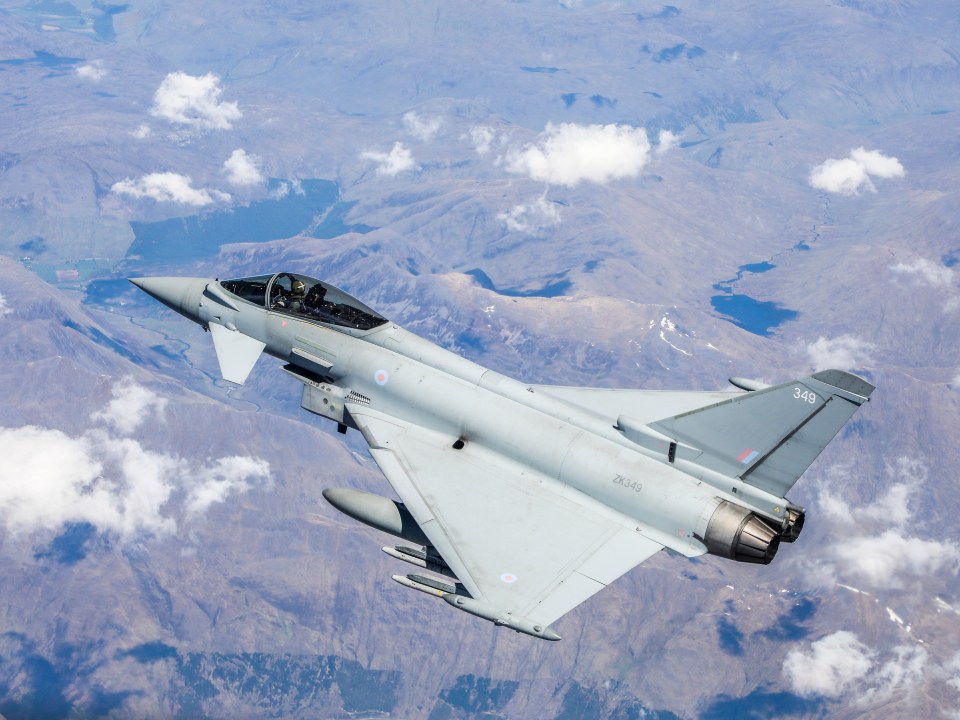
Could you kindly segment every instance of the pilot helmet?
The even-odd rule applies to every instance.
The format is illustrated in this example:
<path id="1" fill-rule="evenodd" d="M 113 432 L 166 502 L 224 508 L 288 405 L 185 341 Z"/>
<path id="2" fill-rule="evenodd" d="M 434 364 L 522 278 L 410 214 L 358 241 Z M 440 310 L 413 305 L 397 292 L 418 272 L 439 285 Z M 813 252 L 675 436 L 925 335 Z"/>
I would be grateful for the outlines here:
<path id="1" fill-rule="evenodd" d="M 291 293 L 295 296 L 303 296 L 305 289 L 305 285 L 301 279 L 294 278 L 291 284 Z"/>

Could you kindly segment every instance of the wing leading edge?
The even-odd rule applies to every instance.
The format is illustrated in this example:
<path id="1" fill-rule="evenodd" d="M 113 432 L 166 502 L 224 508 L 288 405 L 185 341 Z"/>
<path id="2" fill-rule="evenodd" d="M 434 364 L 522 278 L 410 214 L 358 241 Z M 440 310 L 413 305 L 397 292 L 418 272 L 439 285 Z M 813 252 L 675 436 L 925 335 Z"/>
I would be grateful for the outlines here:
<path id="1" fill-rule="evenodd" d="M 547 626 L 661 549 L 663 545 L 643 535 L 613 511 L 605 512 L 553 487 L 550 480 L 471 442 L 455 450 L 453 439 L 357 405 L 348 410 L 370 446 L 371 454 L 426 536 L 472 598 L 486 606 Z"/>

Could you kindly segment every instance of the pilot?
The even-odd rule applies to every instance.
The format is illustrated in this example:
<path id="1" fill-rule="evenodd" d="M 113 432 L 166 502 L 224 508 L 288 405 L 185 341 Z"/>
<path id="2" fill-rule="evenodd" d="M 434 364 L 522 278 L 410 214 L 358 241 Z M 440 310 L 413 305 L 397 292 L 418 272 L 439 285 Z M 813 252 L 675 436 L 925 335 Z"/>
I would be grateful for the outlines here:
<path id="1" fill-rule="evenodd" d="M 287 308 L 292 311 L 299 312 L 303 312 L 304 308 L 305 285 L 303 281 L 295 277 L 291 281 L 291 290 L 287 298 Z"/>
<path id="2" fill-rule="evenodd" d="M 327 291 L 325 287 L 317 282 L 307 293 L 303 303 L 305 311 L 312 314 L 319 314 L 327 304 L 324 300 Z"/>

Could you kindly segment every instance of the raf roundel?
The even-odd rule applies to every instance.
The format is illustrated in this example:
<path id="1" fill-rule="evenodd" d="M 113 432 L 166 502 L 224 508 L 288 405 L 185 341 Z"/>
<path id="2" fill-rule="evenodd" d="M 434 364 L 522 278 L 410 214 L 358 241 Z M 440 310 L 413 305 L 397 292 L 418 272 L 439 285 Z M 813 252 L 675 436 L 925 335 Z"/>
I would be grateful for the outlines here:
<path id="1" fill-rule="evenodd" d="M 514 583 L 518 579 L 517 576 L 512 573 L 505 573 L 500 576 L 500 580 L 505 583 L 510 584 Z"/>
<path id="2" fill-rule="evenodd" d="M 381 386 L 385 385 L 388 382 L 389 376 L 386 370 L 382 369 L 378 369 L 374 374 L 374 379 L 377 384 Z"/>

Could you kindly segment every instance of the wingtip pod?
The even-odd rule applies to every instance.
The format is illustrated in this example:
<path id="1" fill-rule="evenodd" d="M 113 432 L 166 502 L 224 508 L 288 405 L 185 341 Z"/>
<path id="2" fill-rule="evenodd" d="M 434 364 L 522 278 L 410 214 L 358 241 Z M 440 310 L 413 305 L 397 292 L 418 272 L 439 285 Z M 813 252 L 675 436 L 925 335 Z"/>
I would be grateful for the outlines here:
<path id="1" fill-rule="evenodd" d="M 455 608 L 489 621 L 499 626 L 507 627 L 521 633 L 551 641 L 558 641 L 563 638 L 551 628 L 538 624 L 530 619 L 514 615 L 485 603 L 472 598 L 456 594 L 445 594 L 441 596 L 443 600 Z"/>

